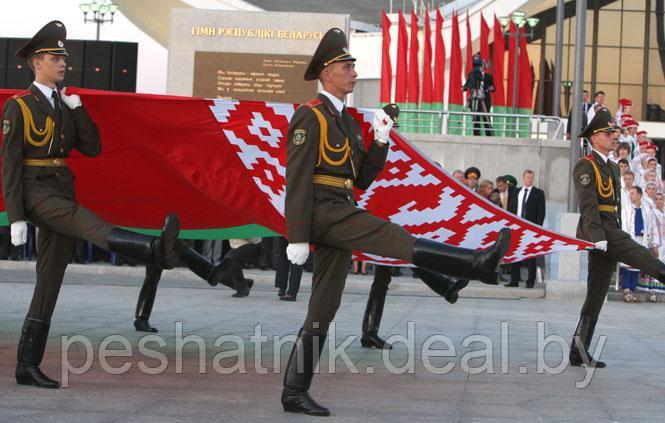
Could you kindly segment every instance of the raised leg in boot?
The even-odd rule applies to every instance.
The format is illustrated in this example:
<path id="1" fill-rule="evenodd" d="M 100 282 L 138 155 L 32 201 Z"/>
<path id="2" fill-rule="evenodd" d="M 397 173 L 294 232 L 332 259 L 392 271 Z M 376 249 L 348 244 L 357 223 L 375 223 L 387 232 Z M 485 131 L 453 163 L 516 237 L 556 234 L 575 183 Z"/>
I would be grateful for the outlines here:
<path id="1" fill-rule="evenodd" d="M 449 303 L 453 304 L 458 300 L 460 291 L 468 285 L 469 281 L 468 279 L 460 279 L 454 278 L 422 268 L 413 269 L 414 273 L 433 291 L 445 298 Z"/>
<path id="2" fill-rule="evenodd" d="M 482 251 L 478 251 L 449 245 L 425 239 L 416 240 L 413 251 L 413 262 L 416 266 L 446 275 L 471 280 L 479 280 L 488 284 L 498 284 L 498 274 L 497 269 L 500 262 L 507 252 L 510 245 L 511 234 L 509 228 L 503 228 L 499 233 L 497 241 L 494 245 Z"/>
<path id="3" fill-rule="evenodd" d="M 175 251 L 175 247 L 179 232 L 179 221 L 177 215 L 171 214 L 166 216 L 164 226 L 159 237 L 154 237 L 133 232 L 118 228 L 114 228 L 110 233 L 108 237 L 108 247 L 111 252 L 117 253 L 145 264 L 151 264 L 161 269 L 172 269 L 177 262 Z"/>

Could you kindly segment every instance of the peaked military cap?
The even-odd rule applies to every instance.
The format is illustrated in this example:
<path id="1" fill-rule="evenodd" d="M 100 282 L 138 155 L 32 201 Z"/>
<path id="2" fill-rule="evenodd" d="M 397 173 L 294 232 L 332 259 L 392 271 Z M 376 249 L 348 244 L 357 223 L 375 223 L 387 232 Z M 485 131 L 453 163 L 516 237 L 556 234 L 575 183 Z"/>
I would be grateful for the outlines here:
<path id="1" fill-rule="evenodd" d="M 309 63 L 304 75 L 304 79 L 309 81 L 318 79 L 319 75 L 324 68 L 332 63 L 344 61 L 355 61 L 356 59 L 350 55 L 346 35 L 340 28 L 332 28 L 324 35 Z"/>
<path id="2" fill-rule="evenodd" d="M 507 174 L 503 176 L 505 178 L 507 183 L 512 186 L 514 187 L 517 186 L 517 180 L 513 175 Z"/>
<path id="3" fill-rule="evenodd" d="M 394 103 L 389 103 L 383 107 L 384 112 L 391 118 L 394 124 L 393 125 L 394 128 L 399 128 L 398 119 L 398 115 L 399 117 L 400 110 L 398 105 Z"/>
<path id="4" fill-rule="evenodd" d="M 60 55 L 67 56 L 67 52 L 64 43 L 66 39 L 66 29 L 64 24 L 59 21 L 52 21 L 47 24 L 36 33 L 32 38 L 24 44 L 16 51 L 15 56 L 22 58 L 28 58 L 31 54 L 48 53 L 55 55 Z"/>
<path id="5" fill-rule="evenodd" d="M 594 117 L 584 130 L 580 136 L 585 138 L 590 139 L 591 135 L 601 132 L 612 132 L 615 130 L 612 116 L 607 108 L 601 107 L 596 113 Z"/>

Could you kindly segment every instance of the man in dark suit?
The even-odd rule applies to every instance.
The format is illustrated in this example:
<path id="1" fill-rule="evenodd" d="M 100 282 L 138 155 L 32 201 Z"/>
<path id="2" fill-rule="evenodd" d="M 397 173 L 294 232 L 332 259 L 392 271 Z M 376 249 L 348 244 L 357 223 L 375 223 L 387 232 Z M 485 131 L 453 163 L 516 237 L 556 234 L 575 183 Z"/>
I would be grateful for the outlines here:
<path id="1" fill-rule="evenodd" d="M 538 188 L 533 186 L 535 173 L 528 169 L 523 172 L 523 187 L 519 189 L 509 204 L 509 211 L 529 221 L 542 226 L 544 220 L 546 208 L 544 192 Z M 520 271 L 523 264 L 528 268 L 528 277 L 526 284 L 526 288 L 533 288 L 535 283 L 537 262 L 536 259 L 530 259 L 522 262 L 517 262 L 512 265 L 512 269 L 511 282 L 505 286 L 517 287 L 520 279 Z"/>
<path id="2" fill-rule="evenodd" d="M 588 117 L 587 115 L 592 106 L 592 105 L 589 101 L 589 93 L 587 90 L 583 90 L 583 100 L 581 109 L 582 117 L 582 128 L 585 128 L 588 124 Z M 572 122 L 572 108 L 569 113 L 568 118 L 566 132 L 566 138 L 569 139 L 571 130 Z"/>
<path id="3" fill-rule="evenodd" d="M 502 209 L 508 210 L 511 203 L 516 197 L 517 191 L 515 187 L 510 185 L 505 177 L 506 176 L 498 176 L 495 181 L 496 187 L 493 192 L 498 195 L 498 204 Z"/>
<path id="4" fill-rule="evenodd" d="M 496 187 L 489 199 L 496 198 L 496 202 L 502 209 L 508 210 L 510 205 L 515 201 L 517 194 L 517 189 L 509 180 L 506 176 L 498 176 L 495 181 Z M 500 282 L 508 282 L 508 276 L 511 272 L 512 264 L 500 265 Z"/>
<path id="5" fill-rule="evenodd" d="M 39 229 L 37 239 L 36 285 L 19 341 L 15 377 L 18 384 L 49 388 L 59 388 L 60 384 L 43 374 L 39 368 L 44 354 L 52 316 L 67 265 L 71 261 L 76 239 L 82 238 L 100 247 L 133 259 L 162 268 L 172 268 L 175 262 L 174 245 L 179 232 L 178 216 L 172 215 L 167 217 L 161 236 L 157 238 L 121 229 L 103 220 L 77 203 L 73 173 L 66 162 L 71 151 L 76 150 L 89 157 L 96 157 L 102 149 L 100 132 L 86 111 L 78 95 L 67 95 L 65 88 L 58 92 L 57 85 L 64 80 L 67 52 L 65 48 L 66 30 L 62 21 L 51 21 L 15 53 L 17 57 L 26 59 L 36 78 L 28 89 L 15 95 L 6 101 L 2 113 L 2 190 L 9 223 L 12 244 L 18 246 L 27 243 L 29 221 Z"/>

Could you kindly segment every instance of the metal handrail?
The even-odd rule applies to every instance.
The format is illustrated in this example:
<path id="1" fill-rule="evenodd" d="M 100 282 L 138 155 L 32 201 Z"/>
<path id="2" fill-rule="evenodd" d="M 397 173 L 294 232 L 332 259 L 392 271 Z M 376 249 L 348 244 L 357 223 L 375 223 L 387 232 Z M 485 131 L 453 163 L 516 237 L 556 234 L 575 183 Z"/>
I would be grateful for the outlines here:
<path id="1" fill-rule="evenodd" d="M 492 136 L 518 138 L 547 139 L 564 139 L 565 131 L 563 119 L 557 116 L 516 114 L 512 113 L 491 113 L 464 111 L 423 110 L 419 109 L 402 109 L 399 118 L 400 128 L 403 132 L 407 132 L 452 135 L 474 135 L 473 117 L 485 117 L 492 122 Z M 480 118 L 475 127 L 481 135 L 486 135 L 484 122 Z"/>

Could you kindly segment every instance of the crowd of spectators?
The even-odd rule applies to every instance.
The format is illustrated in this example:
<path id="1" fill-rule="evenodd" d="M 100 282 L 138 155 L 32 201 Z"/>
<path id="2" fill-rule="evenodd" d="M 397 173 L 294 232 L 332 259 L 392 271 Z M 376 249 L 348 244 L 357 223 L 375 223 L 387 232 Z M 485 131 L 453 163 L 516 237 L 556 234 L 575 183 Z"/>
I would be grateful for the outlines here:
<path id="1" fill-rule="evenodd" d="M 618 164 L 621 176 L 621 213 L 622 229 L 631 235 L 635 241 L 649 249 L 655 257 L 665 261 L 665 214 L 663 208 L 663 189 L 662 170 L 657 158 L 657 146 L 649 140 L 646 131 L 639 130 L 639 124 L 630 117 L 630 103 L 624 99 L 624 103 L 617 113 L 617 123 L 620 127 L 619 142 L 616 150 L 611 153 L 609 158 Z M 659 293 L 665 292 L 665 286 L 653 278 L 622 263 L 619 272 L 624 301 L 630 303 L 638 302 L 636 291 L 646 292 L 648 301 L 657 302 Z"/>

